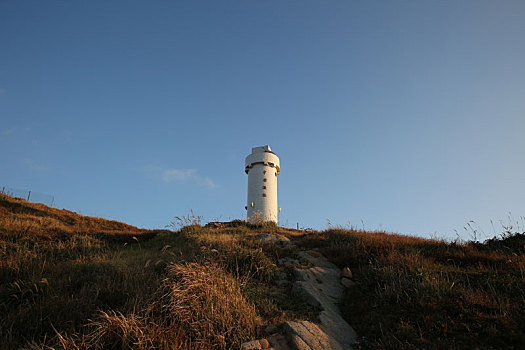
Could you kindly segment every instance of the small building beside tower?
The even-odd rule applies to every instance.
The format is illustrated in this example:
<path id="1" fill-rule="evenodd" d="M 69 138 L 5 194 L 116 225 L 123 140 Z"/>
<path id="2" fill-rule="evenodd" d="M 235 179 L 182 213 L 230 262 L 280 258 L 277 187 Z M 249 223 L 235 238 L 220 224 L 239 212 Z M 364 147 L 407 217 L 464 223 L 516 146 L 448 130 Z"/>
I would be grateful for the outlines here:
<path id="1" fill-rule="evenodd" d="M 280 173 L 280 161 L 276 154 L 272 152 L 268 144 L 264 146 L 256 147 L 252 148 L 252 153 L 246 157 L 245 164 L 245 171 L 248 176 L 247 217 L 248 220 L 253 222 L 258 221 L 267 221 L 278 222 L 278 214 L 280 210 L 277 200 L 277 177 Z"/>

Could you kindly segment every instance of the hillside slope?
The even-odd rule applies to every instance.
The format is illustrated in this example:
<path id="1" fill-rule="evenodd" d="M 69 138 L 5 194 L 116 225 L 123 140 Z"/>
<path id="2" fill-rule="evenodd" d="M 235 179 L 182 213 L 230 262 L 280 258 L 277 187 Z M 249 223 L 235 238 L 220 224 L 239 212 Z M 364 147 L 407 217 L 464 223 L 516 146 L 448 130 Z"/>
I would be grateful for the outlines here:
<path id="1" fill-rule="evenodd" d="M 324 256 L 341 268 L 350 267 L 353 276 L 340 302 L 341 313 L 359 335 L 357 348 L 370 349 L 472 348 L 487 349 L 525 349 L 525 234 L 509 227 L 501 236 L 483 243 L 438 241 L 377 232 L 335 229 L 318 232 L 287 229 L 268 224 L 252 224 L 240 221 L 201 226 L 199 217 L 187 216 L 176 230 L 150 231 L 113 221 L 90 217 L 6 197 L 0 197 L 0 315 L 0 348 L 57 349 L 232 349 L 246 341 L 270 336 L 272 332 L 283 332 L 283 322 L 303 320 L 318 321 L 319 307 L 310 305 L 294 286 L 301 270 L 312 268 L 308 261 L 301 258 L 301 251 Z M 285 246 L 258 238 L 262 232 L 289 238 L 295 244 Z"/>
<path id="2" fill-rule="evenodd" d="M 276 262 L 283 254 L 281 248 L 252 239 L 257 233 L 280 230 L 273 225 L 252 225 L 240 221 L 221 228 L 205 228 L 195 223 L 174 231 L 151 231 L 104 219 L 85 217 L 71 212 L 2 196 L 0 205 L 0 348 L 13 349 L 22 347 L 34 349 L 105 349 L 109 348 L 158 349 L 225 349 L 235 347 L 260 335 L 265 325 L 296 318 L 309 319 L 316 310 L 300 300 L 290 299 L 291 284 L 277 285 L 275 278 L 279 272 Z"/>
<path id="3" fill-rule="evenodd" d="M 303 239 L 303 245 L 321 247 L 321 252 L 339 266 L 351 266 L 357 285 L 347 291 L 341 306 L 344 316 L 362 337 L 361 344 L 364 348 L 393 348 L 414 349 L 429 348 L 452 349 L 525 349 L 525 257 L 524 253 L 525 233 L 509 233 L 485 243 L 437 241 L 376 232 L 351 231 L 335 229 L 324 232 L 317 236 L 311 235 Z"/>
<path id="4" fill-rule="evenodd" d="M 64 209 L 58 209 L 49 207 L 43 204 L 29 202 L 23 199 L 13 198 L 4 194 L 0 194 L 0 233 L 6 234 L 23 233 L 34 235 L 43 236 L 50 238 L 57 235 L 76 233 L 84 233 L 88 234 L 101 233 L 138 234 L 148 231 L 120 222 L 101 218 L 84 216 Z"/>

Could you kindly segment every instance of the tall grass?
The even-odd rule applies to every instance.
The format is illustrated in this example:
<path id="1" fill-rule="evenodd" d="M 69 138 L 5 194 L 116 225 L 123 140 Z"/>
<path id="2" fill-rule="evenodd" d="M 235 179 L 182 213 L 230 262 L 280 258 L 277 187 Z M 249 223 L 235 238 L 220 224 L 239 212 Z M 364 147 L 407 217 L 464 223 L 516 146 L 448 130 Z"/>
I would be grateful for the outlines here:
<path id="1" fill-rule="evenodd" d="M 195 339 L 193 345 L 198 348 L 206 349 L 217 348 L 226 348 L 232 345 L 239 346 L 241 342 L 256 337 L 258 328 L 261 324 L 261 319 L 257 315 L 254 305 L 248 302 L 242 293 L 239 281 L 223 271 L 219 265 L 209 263 L 204 265 L 192 263 L 194 264 L 173 264 L 168 267 L 168 276 L 165 280 L 163 285 L 166 292 L 163 298 L 163 312 L 169 322 L 177 325 L 186 330 L 189 339 Z"/>
<path id="2" fill-rule="evenodd" d="M 277 283 L 278 276 L 287 271 L 277 265 L 278 258 L 292 256 L 295 252 L 254 239 L 260 233 L 276 233 L 292 237 L 303 249 L 318 247 L 324 255 L 341 267 L 351 267 L 358 285 L 347 290 L 341 305 L 343 314 L 361 337 L 360 344 L 363 348 L 525 348 L 525 315 L 522 311 L 525 304 L 525 233 L 507 230 L 502 237 L 484 242 L 448 242 L 357 230 L 332 229 L 321 232 L 303 232 L 265 223 L 250 223 L 239 220 L 215 226 L 202 226 L 200 219 L 189 214 L 174 231 L 150 231 L 103 219 L 83 217 L 75 213 L 4 197 L 0 197 L 0 322 L 0 348 L 57 349 L 209 349 L 228 349 L 238 347 L 241 342 L 258 336 L 263 326 L 295 319 L 314 319 L 315 312 L 298 297 L 292 297 L 292 284 Z"/>
<path id="3" fill-rule="evenodd" d="M 280 271 L 275 262 L 283 253 L 280 249 L 252 239 L 259 232 L 264 232 L 268 226 L 251 224 L 238 221 L 220 228 L 202 227 L 198 221 L 178 228 L 176 232 L 140 230 L 124 224 L 109 222 L 18 200 L 2 198 L 0 209 L 4 214 L 0 220 L 0 314 L 0 348 L 61 349 L 189 349 L 202 348 L 229 349 L 260 334 L 262 327 L 267 324 L 310 315 L 310 311 L 302 302 L 288 299 L 291 287 L 275 284 L 275 276 Z"/>
<path id="4" fill-rule="evenodd" d="M 378 232 L 372 233 L 363 231 L 332 229 L 306 239 L 305 244 L 322 245 L 322 252 L 341 267 L 350 266 L 359 286 L 348 290 L 342 305 L 343 314 L 363 337 L 362 346 L 372 348 L 520 348 L 525 347 L 525 317 L 522 311 L 525 304 L 525 287 L 523 272 L 525 264 L 525 256 L 503 249 L 495 249 L 523 235 L 517 232 L 499 243 L 491 242 L 484 244 L 469 242 L 462 243 L 430 240 Z"/>

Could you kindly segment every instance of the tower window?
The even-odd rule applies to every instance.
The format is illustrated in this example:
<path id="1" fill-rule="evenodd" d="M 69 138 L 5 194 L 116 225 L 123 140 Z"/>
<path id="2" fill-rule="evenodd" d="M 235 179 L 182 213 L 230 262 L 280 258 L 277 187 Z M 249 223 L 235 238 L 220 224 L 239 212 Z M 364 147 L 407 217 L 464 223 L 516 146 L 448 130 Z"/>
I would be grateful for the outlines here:
<path id="1" fill-rule="evenodd" d="M 265 178 L 262 180 L 265 182 L 267 182 L 267 179 Z"/>
<path id="2" fill-rule="evenodd" d="M 265 197 L 266 197 L 266 193 L 263 193 L 262 196 Z"/>
<path id="3" fill-rule="evenodd" d="M 266 186 L 263 186 L 263 189 L 266 189 Z"/>
<path id="4" fill-rule="evenodd" d="M 264 169 L 263 174 L 266 174 L 266 170 L 265 171 Z"/>

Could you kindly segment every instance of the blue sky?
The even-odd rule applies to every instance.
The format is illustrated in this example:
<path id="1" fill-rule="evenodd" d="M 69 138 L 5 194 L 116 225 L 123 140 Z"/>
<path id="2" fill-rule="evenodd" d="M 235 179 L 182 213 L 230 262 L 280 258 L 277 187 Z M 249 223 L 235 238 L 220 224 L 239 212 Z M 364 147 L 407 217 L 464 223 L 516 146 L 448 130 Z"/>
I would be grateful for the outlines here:
<path id="1" fill-rule="evenodd" d="M 330 222 L 415 235 L 454 238 L 468 222 L 473 219 L 489 237 L 493 234 L 490 221 L 525 215 L 525 1 L 173 1 L 7 1 L 0 1 L 0 185 L 53 194 L 59 207 L 151 228 L 166 226 L 173 217 L 188 214 L 191 209 L 206 220 L 244 218 L 247 180 L 243 161 L 253 146 L 269 144 L 281 159 L 279 190 L 282 224 L 323 229 Z"/>

